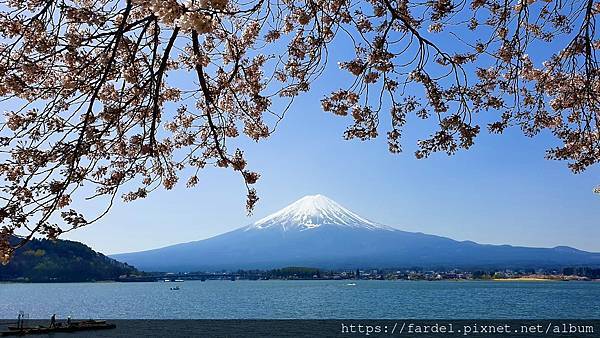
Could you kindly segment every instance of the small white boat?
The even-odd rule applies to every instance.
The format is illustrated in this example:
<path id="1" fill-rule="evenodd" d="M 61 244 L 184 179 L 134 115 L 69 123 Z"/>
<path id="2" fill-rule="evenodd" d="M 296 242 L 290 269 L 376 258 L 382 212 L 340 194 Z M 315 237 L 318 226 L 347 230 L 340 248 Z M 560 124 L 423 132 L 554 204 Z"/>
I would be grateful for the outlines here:
<path id="1" fill-rule="evenodd" d="M 181 289 L 177 286 L 175 287 L 171 287 L 170 290 L 179 290 Z"/>
<path id="2" fill-rule="evenodd" d="M 356 283 L 348 283 L 345 285 L 350 286 L 356 286 Z"/>
<path id="3" fill-rule="evenodd" d="M 184 282 L 184 280 L 180 279 L 175 279 L 174 282 Z"/>

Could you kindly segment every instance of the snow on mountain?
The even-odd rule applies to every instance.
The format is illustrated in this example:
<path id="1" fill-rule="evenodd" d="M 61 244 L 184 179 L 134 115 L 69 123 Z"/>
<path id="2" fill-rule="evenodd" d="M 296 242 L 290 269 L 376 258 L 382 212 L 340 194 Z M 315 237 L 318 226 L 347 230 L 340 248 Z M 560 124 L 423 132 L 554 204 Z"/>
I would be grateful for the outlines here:
<path id="1" fill-rule="evenodd" d="M 461 268 L 530 268 L 572 266 L 600 266 L 600 253 L 590 253 L 566 247 L 548 248 L 532 248 L 503 245 L 483 245 L 468 241 L 461 242 L 439 236 L 402 231 L 370 221 L 346 209 L 325 196 L 315 195 L 302 198 L 285 208 L 250 225 L 210 238 L 141 252 L 113 255 L 115 259 L 128 263 L 146 271 L 216 271 L 224 269 L 268 269 L 289 266 L 299 266 L 352 269 L 363 267 L 382 268 L 436 267 Z"/>
<path id="2" fill-rule="evenodd" d="M 323 195 L 310 195 L 302 198 L 277 212 L 259 220 L 253 224 L 246 227 L 244 231 L 280 228 L 283 232 L 292 230 L 301 231 L 313 229 L 323 226 L 332 226 L 361 229 L 395 231 L 396 229 L 380 224 L 373 222 L 362 217 L 343 207 L 334 201 Z"/>

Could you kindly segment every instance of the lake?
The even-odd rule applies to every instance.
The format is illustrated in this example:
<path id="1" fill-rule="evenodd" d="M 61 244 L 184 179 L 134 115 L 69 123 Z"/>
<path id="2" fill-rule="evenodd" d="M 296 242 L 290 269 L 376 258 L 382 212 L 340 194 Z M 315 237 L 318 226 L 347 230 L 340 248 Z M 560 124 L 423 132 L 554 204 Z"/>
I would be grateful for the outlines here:
<path id="1" fill-rule="evenodd" d="M 575 318 L 600 319 L 600 282 L 505 282 L 483 281 L 359 281 L 188 281 L 181 283 L 83 283 L 61 284 L 0 284 L 0 318 L 15 318 L 20 309 L 32 318 L 49 318 L 54 312 L 60 317 L 122 319 L 272 319 L 379 318 L 383 319 L 414 318 L 436 318 L 453 319 L 472 318 L 489 319 L 514 318 Z M 178 285 L 180 290 L 169 290 Z M 353 287 L 347 283 L 357 283 Z"/>

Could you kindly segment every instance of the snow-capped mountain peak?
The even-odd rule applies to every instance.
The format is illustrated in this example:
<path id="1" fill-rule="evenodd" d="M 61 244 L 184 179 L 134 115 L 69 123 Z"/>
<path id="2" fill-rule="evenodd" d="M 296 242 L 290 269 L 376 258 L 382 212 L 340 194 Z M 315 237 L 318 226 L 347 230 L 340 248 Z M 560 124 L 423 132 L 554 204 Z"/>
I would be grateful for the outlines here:
<path id="1" fill-rule="evenodd" d="M 274 228 L 280 228 L 285 231 L 292 230 L 307 230 L 317 228 L 324 225 L 331 226 L 366 229 L 371 230 L 385 230 L 392 231 L 396 229 L 373 222 L 362 217 L 343 207 L 334 201 L 323 195 L 310 195 L 302 198 L 277 212 L 259 220 L 245 229 L 250 230 Z"/>

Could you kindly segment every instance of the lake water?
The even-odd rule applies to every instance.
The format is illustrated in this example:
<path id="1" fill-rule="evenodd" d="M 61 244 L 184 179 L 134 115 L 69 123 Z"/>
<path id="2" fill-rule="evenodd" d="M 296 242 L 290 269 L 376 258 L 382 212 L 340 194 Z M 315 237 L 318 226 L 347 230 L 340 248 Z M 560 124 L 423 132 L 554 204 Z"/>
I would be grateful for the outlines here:
<path id="1" fill-rule="evenodd" d="M 29 318 L 49 318 L 54 312 L 60 317 L 122 319 L 194 319 L 233 318 L 267 319 L 386 318 L 439 318 L 450 319 L 473 318 L 537 318 L 575 318 L 600 319 L 600 282 L 515 282 L 471 281 L 457 282 L 447 281 L 425 282 L 397 281 L 355 281 L 356 286 L 346 285 L 354 281 L 188 281 L 181 283 L 107 283 L 39 284 L 0 284 L 0 318 L 15 318 L 19 310 L 29 314 Z M 173 291 L 169 289 L 174 286 L 179 286 L 181 290 Z"/>

